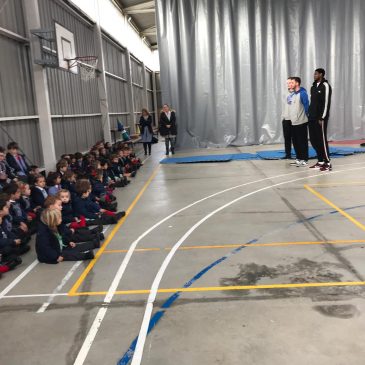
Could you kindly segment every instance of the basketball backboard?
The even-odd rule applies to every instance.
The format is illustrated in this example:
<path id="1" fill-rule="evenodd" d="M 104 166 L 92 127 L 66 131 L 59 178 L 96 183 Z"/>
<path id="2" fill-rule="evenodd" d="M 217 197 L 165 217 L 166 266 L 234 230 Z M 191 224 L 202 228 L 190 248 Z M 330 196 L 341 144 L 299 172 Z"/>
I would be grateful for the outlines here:
<path id="1" fill-rule="evenodd" d="M 75 47 L 74 34 L 70 31 L 59 24 L 55 23 L 56 40 L 59 64 L 59 67 L 66 69 L 76 74 L 78 73 L 78 67 L 74 67 L 70 68 L 68 60 L 76 58 L 76 51 Z"/>

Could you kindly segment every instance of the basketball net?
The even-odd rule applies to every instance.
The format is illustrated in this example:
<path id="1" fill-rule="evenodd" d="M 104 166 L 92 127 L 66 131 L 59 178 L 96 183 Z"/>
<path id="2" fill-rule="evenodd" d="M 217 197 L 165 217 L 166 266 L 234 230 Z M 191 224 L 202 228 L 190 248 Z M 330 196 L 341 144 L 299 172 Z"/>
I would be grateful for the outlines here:
<path id="1" fill-rule="evenodd" d="M 96 75 L 97 66 L 98 60 L 98 58 L 94 56 L 82 56 L 67 60 L 69 63 L 69 68 L 75 67 L 79 67 L 81 79 L 84 81 L 88 81 L 92 79 L 95 79 Z"/>

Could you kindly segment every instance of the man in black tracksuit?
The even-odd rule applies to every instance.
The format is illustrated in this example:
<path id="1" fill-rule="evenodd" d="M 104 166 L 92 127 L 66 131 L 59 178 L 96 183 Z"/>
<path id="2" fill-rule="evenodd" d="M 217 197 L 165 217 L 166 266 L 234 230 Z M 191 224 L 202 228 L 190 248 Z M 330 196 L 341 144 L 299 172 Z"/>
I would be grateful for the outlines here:
<path id="1" fill-rule="evenodd" d="M 319 169 L 322 171 L 328 171 L 332 170 L 331 162 L 330 162 L 327 138 L 327 128 L 331 103 L 332 88 L 324 77 L 325 75 L 325 70 L 320 68 L 315 70 L 314 77 L 314 82 L 311 88 L 311 100 L 308 112 L 310 141 L 314 149 L 316 150 L 318 162 L 309 168 Z"/>

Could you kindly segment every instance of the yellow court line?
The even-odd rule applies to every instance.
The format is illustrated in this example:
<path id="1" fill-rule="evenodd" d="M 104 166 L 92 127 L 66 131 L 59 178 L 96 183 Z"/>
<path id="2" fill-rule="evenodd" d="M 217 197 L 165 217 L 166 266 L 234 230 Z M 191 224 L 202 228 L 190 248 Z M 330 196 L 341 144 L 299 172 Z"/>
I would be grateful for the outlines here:
<path id="1" fill-rule="evenodd" d="M 95 257 L 88 265 L 79 277 L 68 293 L 68 295 L 72 296 L 77 295 L 77 291 L 85 279 L 107 247 L 113 238 L 120 228 L 124 223 L 139 200 L 145 191 L 156 175 L 158 171 L 160 165 L 158 165 L 156 169 L 155 169 L 150 177 L 144 185 L 127 210 L 125 215 L 116 225 L 96 254 Z"/>
<path id="2" fill-rule="evenodd" d="M 308 186 L 315 187 L 327 187 L 334 186 L 332 187 L 339 186 L 345 186 L 350 185 L 348 186 L 355 185 L 365 185 L 365 182 L 364 182 L 358 181 L 360 182 L 342 182 L 324 183 L 312 184 L 308 184 Z"/>
<path id="3" fill-rule="evenodd" d="M 283 284 L 271 284 L 255 285 L 233 286 L 202 287 L 186 288 L 176 288 L 158 289 L 156 293 L 165 293 L 188 292 L 202 292 L 225 291 L 244 291 L 251 290 L 274 289 L 299 288 L 318 287 L 332 287 L 355 286 L 365 286 L 365 281 L 360 281 L 358 282 L 323 282 L 305 283 Z M 151 290 L 148 289 L 144 290 L 132 290 L 116 291 L 115 294 L 118 295 L 128 295 L 149 294 Z M 105 291 L 101 291 L 99 292 L 82 292 L 76 293 L 76 295 L 83 296 L 94 296 L 105 295 L 108 293 Z"/>
<path id="4" fill-rule="evenodd" d="M 269 247 L 284 246 L 307 245 L 311 245 L 334 244 L 346 244 L 365 243 L 365 239 L 361 240 L 339 240 L 317 241 L 309 241 L 287 242 L 265 243 L 239 244 L 213 245 L 184 246 L 179 248 L 180 251 L 202 249 L 215 249 L 236 248 L 244 246 L 245 247 Z M 167 250 L 171 250 L 171 248 L 143 248 L 134 250 L 137 252 L 145 252 Z M 121 250 L 105 250 L 103 254 L 125 253 L 129 250 Z"/>
<path id="5" fill-rule="evenodd" d="M 314 189 L 307 185 L 304 185 L 305 188 L 310 192 L 316 196 L 324 202 L 339 212 L 339 213 L 345 217 L 358 227 L 364 231 L 365 231 L 365 226 L 346 212 L 337 206 Z"/>

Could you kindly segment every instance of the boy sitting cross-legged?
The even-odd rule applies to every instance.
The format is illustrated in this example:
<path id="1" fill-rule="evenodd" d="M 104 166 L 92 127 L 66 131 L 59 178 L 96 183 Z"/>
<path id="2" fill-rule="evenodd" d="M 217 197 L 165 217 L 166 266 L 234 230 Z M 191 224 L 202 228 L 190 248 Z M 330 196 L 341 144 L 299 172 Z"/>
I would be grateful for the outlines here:
<path id="1" fill-rule="evenodd" d="M 90 194 L 92 190 L 91 185 L 89 181 L 85 179 L 77 180 L 76 186 L 76 190 L 77 194 L 73 202 L 73 206 L 76 214 L 81 216 L 82 215 L 87 219 L 98 220 L 102 225 L 111 224 L 115 224 L 121 218 L 125 215 L 124 211 L 118 213 L 114 213 L 101 208 L 99 204 L 95 202 L 90 198 Z"/>

